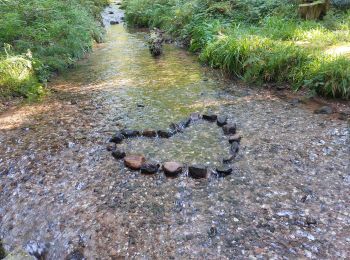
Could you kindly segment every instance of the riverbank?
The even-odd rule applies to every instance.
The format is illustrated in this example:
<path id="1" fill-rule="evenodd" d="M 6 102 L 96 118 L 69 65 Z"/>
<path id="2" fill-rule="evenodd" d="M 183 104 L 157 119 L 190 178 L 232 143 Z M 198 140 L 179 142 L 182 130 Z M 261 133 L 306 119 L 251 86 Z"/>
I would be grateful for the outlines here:
<path id="1" fill-rule="evenodd" d="M 350 12 L 332 8 L 322 21 L 305 21 L 300 19 L 297 14 L 297 6 L 289 1 L 270 1 L 266 2 L 243 0 L 233 2 L 229 1 L 176 1 L 124 0 L 123 4 L 128 24 L 140 27 L 160 27 L 174 37 L 185 43 L 190 50 L 199 54 L 201 60 L 213 67 L 223 69 L 232 75 L 259 86 L 266 84 L 289 84 L 293 90 L 299 89 L 308 90 L 308 94 L 346 99 L 350 99 L 350 32 Z"/>
<path id="2" fill-rule="evenodd" d="M 45 93 L 44 85 L 53 73 L 61 72 L 74 65 L 75 62 L 91 51 L 94 42 L 101 42 L 104 36 L 100 14 L 104 6 L 108 4 L 109 0 L 66 0 L 60 1 L 48 0 L 26 1 L 13 0 L 15 1 L 0 1 L 0 96 L 22 96 L 31 99 L 36 99 Z"/>

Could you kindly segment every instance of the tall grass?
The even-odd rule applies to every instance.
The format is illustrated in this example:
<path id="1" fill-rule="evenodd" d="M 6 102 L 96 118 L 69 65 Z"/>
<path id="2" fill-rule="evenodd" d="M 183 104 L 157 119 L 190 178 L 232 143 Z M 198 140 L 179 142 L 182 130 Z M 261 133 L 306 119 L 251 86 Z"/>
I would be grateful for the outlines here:
<path id="1" fill-rule="evenodd" d="M 38 94 L 42 92 L 37 82 L 45 82 L 52 73 L 62 71 L 73 65 L 76 60 L 82 57 L 91 50 L 94 41 L 101 41 L 103 38 L 103 30 L 99 21 L 99 13 L 103 5 L 107 3 L 107 0 L 34 0 L 30 1 L 20 0 L 4 0 L 0 2 L 0 48 L 8 45 L 12 45 L 12 58 L 3 51 L 0 55 L 0 85 L 2 94 L 6 94 L 11 93 L 11 88 L 15 92 L 26 96 L 34 94 L 33 89 L 38 89 Z M 23 73 L 28 75 L 26 80 L 22 79 L 20 75 L 14 72 L 23 69 Z M 28 52 L 29 49 L 32 54 L 32 58 L 28 59 L 22 54 Z"/>
<path id="2" fill-rule="evenodd" d="M 305 21 L 298 18 L 296 1 L 288 0 L 245 0 L 225 1 L 203 0 L 124 0 L 124 5 L 128 22 L 132 25 L 141 26 L 159 26 L 187 43 L 191 51 L 199 52 L 201 60 L 214 67 L 223 69 L 249 82 L 260 84 L 264 82 L 286 82 L 291 84 L 295 89 L 306 88 L 313 92 L 326 96 L 350 99 L 350 60 L 346 55 L 333 56 L 326 51 L 333 46 L 350 45 L 350 12 L 333 9 L 329 11 L 322 21 Z"/>

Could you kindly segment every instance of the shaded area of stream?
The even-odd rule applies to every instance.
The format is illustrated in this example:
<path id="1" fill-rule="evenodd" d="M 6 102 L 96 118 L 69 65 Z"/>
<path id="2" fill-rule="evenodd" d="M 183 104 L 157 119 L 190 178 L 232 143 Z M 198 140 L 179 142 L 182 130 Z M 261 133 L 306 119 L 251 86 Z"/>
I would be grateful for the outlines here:
<path id="1" fill-rule="evenodd" d="M 268 91 L 247 89 L 221 79 L 219 75 L 200 66 L 193 56 L 168 44 L 161 59 L 153 59 L 148 52 L 143 33 L 130 33 L 120 24 L 108 28 L 108 38 L 106 43 L 98 45 L 94 53 L 70 72 L 57 78 L 51 83 L 54 93 L 42 103 L 17 107 L 0 115 L 0 235 L 6 250 L 25 249 L 34 244 L 45 249 L 47 259 L 62 259 L 70 255 L 83 255 L 88 259 L 119 259 L 123 257 L 141 259 L 193 259 L 267 258 L 350 258 L 350 211 L 349 132 L 347 122 L 315 114 L 298 105 L 294 106 L 272 95 Z M 234 173 L 228 178 L 195 180 L 183 176 L 170 180 L 161 173 L 154 176 L 146 176 L 127 170 L 106 151 L 108 140 L 115 131 L 124 128 L 142 129 L 147 128 L 163 128 L 186 117 L 192 112 L 204 112 L 209 110 L 228 115 L 244 136 L 240 153 L 234 165 Z M 189 162 L 217 163 L 224 154 L 222 135 L 215 126 L 204 123 L 189 128 L 186 132 L 168 140 L 145 141 L 141 138 L 127 143 L 128 149 L 162 160 L 175 160 Z"/>

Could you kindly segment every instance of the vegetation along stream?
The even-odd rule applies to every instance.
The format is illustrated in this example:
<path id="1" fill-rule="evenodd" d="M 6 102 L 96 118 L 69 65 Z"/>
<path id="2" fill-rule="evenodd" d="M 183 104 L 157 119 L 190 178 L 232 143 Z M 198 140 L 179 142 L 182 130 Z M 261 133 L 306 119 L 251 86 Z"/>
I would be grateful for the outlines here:
<path id="1" fill-rule="evenodd" d="M 316 114 L 301 102 L 289 102 L 266 90 L 250 89 L 225 79 L 215 71 L 200 66 L 195 57 L 172 45 L 165 44 L 162 57 L 154 58 L 150 55 L 143 32 L 129 32 L 120 21 L 123 14 L 115 4 L 104 10 L 104 21 L 107 26 L 107 41 L 97 45 L 93 53 L 70 71 L 53 79 L 50 86 L 54 92 L 42 102 L 14 107 L 0 114 L 0 239 L 6 252 L 23 250 L 40 259 L 187 259 L 259 259 L 276 258 L 345 259 L 350 257 L 350 216 L 349 127 L 347 121 L 328 115 Z M 233 164 L 233 173 L 223 179 L 212 175 L 204 179 L 187 178 L 185 171 L 176 178 L 167 178 L 162 172 L 152 175 L 146 175 L 126 169 L 122 162 L 114 159 L 106 148 L 112 135 L 120 129 L 162 129 L 189 116 L 193 112 L 205 113 L 209 111 L 226 116 L 234 123 L 242 137 L 240 151 Z M 168 139 L 147 139 L 140 137 L 124 142 L 123 147 L 130 153 L 144 154 L 148 158 L 163 162 L 201 163 L 213 167 L 219 164 L 230 148 L 226 138 L 215 124 L 201 121 L 187 128 L 181 133 Z M 108 26 L 110 20 L 119 20 L 119 24 Z M 349 109 L 349 104 L 339 104 L 343 110 Z"/>

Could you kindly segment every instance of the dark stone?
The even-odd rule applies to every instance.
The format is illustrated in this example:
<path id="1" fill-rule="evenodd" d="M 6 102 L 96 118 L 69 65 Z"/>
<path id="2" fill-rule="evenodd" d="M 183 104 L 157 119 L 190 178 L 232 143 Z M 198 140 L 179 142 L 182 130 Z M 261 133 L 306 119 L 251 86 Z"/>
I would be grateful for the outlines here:
<path id="1" fill-rule="evenodd" d="M 231 174 L 233 170 L 231 167 L 225 166 L 219 166 L 221 167 L 217 167 L 216 170 L 217 173 L 219 177 L 224 177 Z"/>
<path id="2" fill-rule="evenodd" d="M 140 136 L 140 132 L 136 130 L 122 130 L 121 133 L 123 135 L 127 138 L 130 138 Z"/>
<path id="3" fill-rule="evenodd" d="M 137 104 L 137 107 L 144 108 L 142 107 L 146 107 L 142 104 Z"/>
<path id="4" fill-rule="evenodd" d="M 116 145 L 114 144 L 108 144 L 106 149 L 108 150 L 106 151 L 114 151 L 116 149 Z"/>
<path id="5" fill-rule="evenodd" d="M 109 14 L 114 14 L 114 12 L 113 11 L 109 11 Z"/>
<path id="6" fill-rule="evenodd" d="M 159 164 L 155 163 L 144 163 L 141 167 L 141 173 L 146 174 L 153 174 L 157 173 L 160 166 Z"/>
<path id="7" fill-rule="evenodd" d="M 229 135 L 232 134 L 232 135 L 236 133 L 236 124 L 234 123 L 230 124 L 228 124 L 223 126 L 222 128 L 225 135 Z"/>
<path id="8" fill-rule="evenodd" d="M 124 135 L 120 133 L 116 133 L 110 140 L 110 142 L 112 142 L 118 144 L 122 142 L 125 137 Z"/>
<path id="9" fill-rule="evenodd" d="M 317 224 L 317 220 L 309 216 L 307 216 L 306 219 L 306 224 L 310 226 L 311 225 L 316 225 Z"/>
<path id="10" fill-rule="evenodd" d="M 115 159 L 120 160 L 118 159 L 123 159 L 126 155 L 126 153 L 124 151 L 120 150 L 114 150 L 112 153 L 112 155 Z"/>
<path id="11" fill-rule="evenodd" d="M 227 118 L 228 120 L 227 116 L 218 116 L 217 121 L 217 125 L 221 127 L 227 124 Z"/>
<path id="12" fill-rule="evenodd" d="M 157 132 L 155 130 L 151 130 L 147 129 L 143 131 L 142 134 L 144 137 L 148 137 L 150 138 L 155 137 L 157 136 Z"/>
<path id="13" fill-rule="evenodd" d="M 294 98 L 290 100 L 289 103 L 293 106 L 294 106 L 298 105 L 301 101 L 301 100 L 297 98 Z"/>
<path id="14" fill-rule="evenodd" d="M 157 133 L 160 138 L 169 138 L 174 135 L 173 134 L 171 131 L 165 130 L 158 130 Z"/>
<path id="15" fill-rule="evenodd" d="M 206 178 L 207 176 L 208 171 L 206 166 L 200 165 L 191 165 L 193 166 L 189 166 L 189 176 L 196 179 L 202 178 Z"/>
<path id="16" fill-rule="evenodd" d="M 191 122 L 191 118 L 188 118 L 184 120 L 179 123 L 179 125 L 181 128 L 185 128 L 189 127 Z"/>
<path id="17" fill-rule="evenodd" d="M 65 260 L 82 260 L 86 259 L 82 251 L 82 249 L 75 249 L 75 250 L 68 254 L 65 258 Z"/>
<path id="18" fill-rule="evenodd" d="M 235 141 L 236 142 L 232 142 L 230 150 L 231 154 L 235 157 L 239 151 L 239 142 Z"/>
<path id="19" fill-rule="evenodd" d="M 232 155 L 228 157 L 223 159 L 223 163 L 225 164 L 229 164 L 230 163 L 234 160 L 235 156 L 232 156 Z"/>
<path id="20" fill-rule="evenodd" d="M 46 256 L 47 252 L 47 246 L 43 243 L 39 243 L 35 241 L 30 241 L 26 244 L 25 249 L 25 251 L 31 255 L 35 257 L 40 260 L 44 260 Z"/>
<path id="21" fill-rule="evenodd" d="M 320 108 L 315 110 L 314 113 L 317 114 L 331 114 L 333 113 L 333 109 L 331 107 L 327 106 L 324 106 Z"/>
<path id="22" fill-rule="evenodd" d="M 119 21 L 110 21 L 110 24 L 113 25 L 119 24 Z"/>
<path id="23" fill-rule="evenodd" d="M 171 123 L 169 127 L 170 127 L 171 132 L 175 134 L 175 133 L 182 132 L 182 128 L 177 124 L 173 123 Z"/>
<path id="24" fill-rule="evenodd" d="M 163 170 L 166 176 L 173 177 L 175 177 L 182 172 L 183 166 L 182 164 L 175 162 L 165 162 L 163 165 Z"/>
<path id="25" fill-rule="evenodd" d="M 242 137 L 241 135 L 236 134 L 229 137 L 229 143 L 238 142 L 239 143 L 241 141 Z"/>
<path id="26" fill-rule="evenodd" d="M 218 232 L 216 227 L 214 226 L 213 226 L 209 229 L 208 234 L 208 235 L 210 238 L 214 238 L 217 234 Z"/>
<path id="27" fill-rule="evenodd" d="M 202 115 L 203 119 L 208 121 L 213 122 L 217 120 L 217 115 L 213 114 L 204 114 Z"/>

